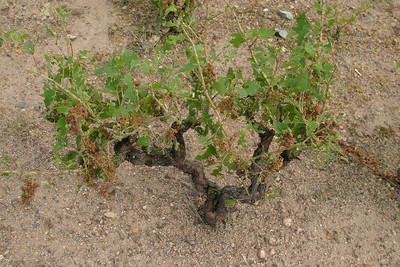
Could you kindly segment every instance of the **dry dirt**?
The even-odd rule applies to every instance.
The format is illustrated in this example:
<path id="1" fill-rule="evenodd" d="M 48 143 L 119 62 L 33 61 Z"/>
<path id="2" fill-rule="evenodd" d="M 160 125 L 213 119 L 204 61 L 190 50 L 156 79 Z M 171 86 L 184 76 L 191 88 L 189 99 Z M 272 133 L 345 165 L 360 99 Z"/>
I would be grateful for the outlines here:
<path id="1" fill-rule="evenodd" d="M 198 211 L 198 201 L 188 176 L 171 167 L 135 167 L 125 163 L 119 167 L 110 199 L 103 198 L 97 190 L 83 185 L 79 177 L 72 174 L 32 176 L 41 184 L 31 205 L 27 207 L 19 205 L 24 175 L 0 176 L 0 266 L 350 266 L 400 266 L 400 223 L 399 190 L 391 187 L 355 158 L 346 156 L 328 161 L 317 151 L 308 151 L 276 176 L 275 186 L 281 190 L 282 197 L 270 199 L 258 207 L 241 205 L 226 223 L 214 228 L 204 224 Z M 375 4 L 348 27 L 336 45 L 335 58 L 338 68 L 337 81 L 332 100 L 332 108 L 338 113 L 342 137 L 378 160 L 381 169 L 394 174 L 400 166 L 400 75 L 395 63 L 400 60 L 400 2 L 396 0 L 391 3 Z M 1 168 L 26 171 L 53 171 L 59 168 L 52 163 L 52 147 L 55 135 L 55 126 L 43 118 L 42 80 L 28 73 L 36 65 L 33 59 L 18 55 L 14 58 L 21 66 L 4 53 L 0 53 L 0 160 L 6 163 Z M 56 27 L 60 36 L 58 45 L 64 53 L 69 52 L 65 34 L 78 36 L 72 43 L 73 50 L 90 49 L 95 56 L 108 55 L 127 46 L 143 54 L 151 53 L 161 33 L 154 9 L 145 1 L 70 0 L 61 2 L 73 10 L 63 27 Z M 39 67 L 43 64 L 41 54 L 60 52 L 54 41 L 43 34 L 43 25 L 52 23 L 51 19 L 45 19 L 41 10 L 48 1 L 0 0 L 0 32 L 15 28 L 41 36 L 36 61 Z M 236 1 L 229 1 L 240 9 L 240 18 L 246 26 L 264 25 L 268 27 L 286 26 L 275 13 L 278 8 L 296 13 L 309 9 L 310 1 Z M 211 14 L 218 14 L 210 26 L 209 44 L 221 48 L 230 33 L 237 30 L 231 13 L 224 11 L 225 1 L 211 1 Z M 359 2 L 351 0 L 339 4 L 346 13 L 355 12 Z M 205 11 L 199 8 L 195 15 L 201 20 Z"/>

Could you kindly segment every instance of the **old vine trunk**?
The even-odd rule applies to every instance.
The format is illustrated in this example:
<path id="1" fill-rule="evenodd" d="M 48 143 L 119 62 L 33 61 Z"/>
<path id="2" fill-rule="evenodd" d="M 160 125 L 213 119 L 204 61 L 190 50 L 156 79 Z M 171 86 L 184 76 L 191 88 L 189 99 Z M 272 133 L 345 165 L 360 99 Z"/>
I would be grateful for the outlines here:
<path id="1" fill-rule="evenodd" d="M 259 135 L 260 140 L 253 154 L 254 160 L 247 173 L 250 179 L 250 184 L 247 188 L 238 186 L 228 185 L 221 188 L 207 178 L 202 163 L 194 160 L 188 160 L 186 157 L 186 148 L 183 135 L 188 130 L 195 126 L 191 123 L 186 123 L 180 124 L 174 123 L 171 127 L 175 132 L 175 136 L 178 147 L 174 146 L 162 153 L 158 152 L 154 149 L 149 152 L 147 148 L 138 146 L 136 140 L 135 136 L 128 137 L 116 143 L 115 148 L 116 153 L 122 155 L 124 159 L 135 165 L 160 166 L 173 166 L 190 175 L 194 184 L 195 189 L 206 196 L 206 200 L 203 209 L 205 222 L 214 226 L 219 221 L 225 220 L 233 206 L 230 201 L 253 204 L 263 200 L 270 185 L 267 180 L 269 171 L 264 171 L 267 167 L 261 155 L 267 153 L 274 136 L 274 131 L 265 128 Z M 289 162 L 288 151 L 284 151 L 281 155 L 284 160 Z M 238 172 L 238 176 L 244 176 L 243 172 Z"/>

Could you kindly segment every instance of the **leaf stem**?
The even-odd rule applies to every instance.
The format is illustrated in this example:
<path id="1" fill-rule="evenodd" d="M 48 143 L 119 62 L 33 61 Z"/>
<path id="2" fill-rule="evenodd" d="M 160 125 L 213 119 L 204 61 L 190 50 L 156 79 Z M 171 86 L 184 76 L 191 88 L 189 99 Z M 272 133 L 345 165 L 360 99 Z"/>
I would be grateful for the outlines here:
<path id="1" fill-rule="evenodd" d="M 200 77 L 200 81 L 203 88 L 204 94 L 209 104 L 214 111 L 215 114 L 225 135 L 228 139 L 230 139 L 230 135 L 223 125 L 223 121 L 220 115 L 220 111 L 219 110 L 215 105 L 211 97 L 208 92 L 207 88 L 203 74 L 203 71 L 200 62 L 196 47 L 192 39 L 185 28 L 191 29 L 188 25 L 184 24 L 183 25 L 184 27 L 182 28 L 185 34 L 192 46 L 194 53 L 197 65 L 198 70 Z"/>

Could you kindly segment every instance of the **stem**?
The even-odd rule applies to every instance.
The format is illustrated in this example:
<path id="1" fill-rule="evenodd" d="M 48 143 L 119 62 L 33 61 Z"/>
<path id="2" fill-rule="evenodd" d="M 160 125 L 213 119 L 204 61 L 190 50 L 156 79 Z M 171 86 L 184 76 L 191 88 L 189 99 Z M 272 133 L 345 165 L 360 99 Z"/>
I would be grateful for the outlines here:
<path id="1" fill-rule="evenodd" d="M 234 7 L 233 7 L 225 0 L 225 2 L 227 5 L 227 6 L 231 7 L 234 17 L 239 29 L 241 34 L 245 36 L 245 32 L 239 20 L 235 11 L 238 8 Z M 249 52 L 252 59 L 257 66 L 259 66 L 260 65 L 258 61 L 253 52 L 252 47 L 254 45 L 254 41 L 251 45 L 248 40 L 248 39 L 245 38 L 245 42 L 248 52 Z M 260 72 L 263 77 L 268 84 L 272 84 L 269 81 L 269 80 L 264 73 L 265 72 Z"/>
<path id="2" fill-rule="evenodd" d="M 214 112 L 217 117 L 217 119 L 225 135 L 228 139 L 230 139 L 230 135 L 223 125 L 223 121 L 220 115 L 220 111 L 219 110 L 215 105 L 213 101 L 208 92 L 207 88 L 203 74 L 203 71 L 200 62 L 196 47 L 192 39 L 188 33 L 185 28 L 192 29 L 185 24 L 183 24 L 184 27 L 182 28 L 186 36 L 190 42 L 192 46 L 195 56 L 198 70 L 200 77 L 201 84 L 203 88 L 204 94 L 207 100 Z"/>
<path id="3" fill-rule="evenodd" d="M 208 61 L 209 56 L 208 55 L 207 43 L 208 35 L 208 30 L 209 12 L 209 0 L 205 0 L 206 17 L 205 21 L 204 32 L 204 38 L 203 36 L 204 44 L 204 49 L 206 61 Z"/>

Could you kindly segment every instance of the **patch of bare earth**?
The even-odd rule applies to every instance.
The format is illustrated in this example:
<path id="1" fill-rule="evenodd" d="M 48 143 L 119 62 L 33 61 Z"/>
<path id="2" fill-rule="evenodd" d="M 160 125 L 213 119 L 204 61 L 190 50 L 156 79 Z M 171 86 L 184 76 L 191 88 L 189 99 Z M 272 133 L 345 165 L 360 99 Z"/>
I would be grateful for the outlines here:
<path id="1" fill-rule="evenodd" d="M 24 177 L 18 175 L 0 176 L 0 266 L 271 266 L 400 266 L 400 223 L 399 192 L 389 186 L 356 158 L 347 156 L 329 161 L 324 160 L 325 155 L 314 151 L 308 151 L 274 177 L 274 186 L 280 189 L 282 197 L 270 199 L 259 206 L 240 205 L 225 223 L 214 228 L 204 224 L 198 208 L 202 202 L 193 188 L 190 177 L 171 167 L 142 167 L 124 163 L 118 168 L 116 181 L 108 188 L 109 198 L 102 197 L 96 189 L 86 187 L 77 175 L 32 176 L 40 185 L 30 207 L 20 206 L 20 191 Z M 400 5 L 394 0 L 392 4 L 376 4 L 355 22 L 346 28 L 335 51 L 338 74 L 332 105 L 341 116 L 341 131 L 344 138 L 378 160 L 381 169 L 394 174 L 400 166 L 400 75 L 395 66 L 400 57 Z M 23 66 L 19 66 L 4 53 L 0 53 L 0 160 L 7 163 L 0 167 L 17 170 L 49 171 L 59 169 L 52 162 L 52 146 L 55 136 L 55 126 L 43 118 L 42 80 L 26 71 L 36 66 L 34 60 L 21 56 L 15 57 Z M 126 45 L 143 54 L 150 53 L 157 42 L 162 42 L 163 29 L 157 26 L 157 11 L 144 1 L 76 1 L 64 1 L 73 12 L 60 32 L 59 47 L 68 51 L 67 33 L 77 37 L 72 43 L 73 50 L 89 49 L 97 57 L 110 54 Z M 48 1 L 0 0 L 0 31 L 16 28 L 33 33 L 41 34 L 43 25 L 50 22 L 43 17 L 41 10 Z M 297 12 L 308 9 L 311 4 L 289 1 L 229 1 L 240 9 L 239 18 L 247 27 L 264 25 L 270 27 L 285 26 L 274 11 L 281 9 Z M 232 14 L 224 11 L 225 1 L 213 1 L 209 11 L 216 16 L 209 28 L 209 44 L 221 49 L 228 39 L 228 34 L 238 30 Z M 54 40 L 42 35 L 39 54 L 58 52 Z M 346 1 L 343 8 L 350 13 L 359 3 L 355 1 Z M 201 30 L 204 10 L 200 8 L 196 12 Z M 41 66 L 43 60 L 38 56 L 35 62 Z"/>

